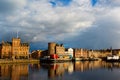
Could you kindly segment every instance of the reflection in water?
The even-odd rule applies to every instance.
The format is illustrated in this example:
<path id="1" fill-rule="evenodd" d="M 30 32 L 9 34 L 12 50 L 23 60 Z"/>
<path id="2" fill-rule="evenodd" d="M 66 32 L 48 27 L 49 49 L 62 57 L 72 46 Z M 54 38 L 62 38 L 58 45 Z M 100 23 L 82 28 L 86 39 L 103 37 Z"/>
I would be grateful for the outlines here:
<path id="1" fill-rule="evenodd" d="M 11 65 L 12 64 L 5 65 L 7 64 L 1 64 L 0 67 L 0 80 L 28 80 L 28 64 L 17 64 Z"/>
<path id="2" fill-rule="evenodd" d="M 88 62 L 90 61 L 85 61 L 81 62 L 79 61 L 77 62 L 73 62 L 57 63 L 48 63 L 32 64 L 0 64 L 0 80 L 90 80 L 88 79 L 95 80 L 119 80 L 120 78 L 119 73 L 120 75 L 120 63 L 116 62 L 112 63 L 101 61 L 94 61 Z M 104 77 L 104 78 L 102 77 L 103 75 Z"/>
<path id="3" fill-rule="evenodd" d="M 81 62 L 75 62 L 74 65 L 74 71 L 79 71 L 83 72 L 87 70 L 93 70 L 93 69 L 102 67 L 101 63 L 103 62 L 99 61 L 90 61 L 92 62 L 87 61 L 83 62 L 85 61 Z"/>
<path id="4" fill-rule="evenodd" d="M 55 76 L 62 77 L 62 75 L 64 75 L 64 72 L 67 70 L 69 72 L 71 73 L 73 71 L 72 69 L 73 69 L 72 67 L 73 67 L 73 64 L 70 63 L 56 63 L 56 64 L 51 64 L 49 65 L 49 69 L 48 69 L 48 76 L 49 78 L 54 78 Z M 70 64 L 71 64 L 71 65 Z M 72 66 L 71 65 L 72 65 Z"/>
<path id="5" fill-rule="evenodd" d="M 72 73 L 77 71 L 81 72 L 92 71 L 98 69 L 108 69 L 106 70 L 111 71 L 115 68 L 119 68 L 118 69 L 120 68 L 120 63 L 109 63 L 102 61 L 78 61 L 74 63 L 72 62 L 64 63 L 60 63 L 46 64 L 41 63 L 43 64 L 41 64 L 42 68 L 49 70 L 48 71 L 48 78 L 54 80 L 52 79 L 56 80 L 60 80 L 58 79 L 61 78 L 63 79 L 63 76 L 66 74 L 63 74 L 67 72 L 69 74 L 74 74 Z"/>

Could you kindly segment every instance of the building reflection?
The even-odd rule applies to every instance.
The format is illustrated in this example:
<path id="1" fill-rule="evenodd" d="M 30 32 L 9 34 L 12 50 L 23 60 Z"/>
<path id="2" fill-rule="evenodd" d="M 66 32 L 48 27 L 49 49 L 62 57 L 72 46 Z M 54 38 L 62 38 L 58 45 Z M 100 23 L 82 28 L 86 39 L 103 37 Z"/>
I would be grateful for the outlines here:
<path id="1" fill-rule="evenodd" d="M 88 70 L 92 70 L 102 68 L 106 69 L 111 70 L 114 68 L 120 68 L 120 63 L 118 62 L 111 62 L 97 61 L 90 61 L 92 62 L 87 61 L 83 62 L 85 61 L 81 62 L 75 62 L 74 65 L 74 71 L 78 71 L 83 72 Z"/>
<path id="2" fill-rule="evenodd" d="M 107 69 L 112 71 L 114 68 L 120 68 L 120 63 L 118 62 L 103 62 L 102 64 L 102 68 L 107 68 Z"/>
<path id="3" fill-rule="evenodd" d="M 28 80 L 28 64 L 14 64 L 12 65 L 8 64 L 10 65 L 5 64 L 1 64 L 0 67 L 0 80 Z"/>
<path id="4" fill-rule="evenodd" d="M 30 71 L 29 69 L 29 74 L 32 70 L 32 72 L 37 71 L 39 71 L 41 67 L 40 68 L 40 64 L 30 64 L 29 67 Z"/>
<path id="5" fill-rule="evenodd" d="M 112 63 L 101 61 L 75 61 L 77 62 L 72 63 L 74 62 L 63 63 L 59 63 L 45 64 L 41 64 L 41 67 L 47 69 L 48 71 L 48 78 L 52 79 L 57 78 L 62 78 L 62 77 L 65 73 L 66 72 L 70 74 L 71 74 L 76 71 L 84 72 L 85 71 L 98 69 L 103 68 L 104 69 L 111 70 L 111 72 L 113 68 L 120 68 L 120 63 L 114 63 L 116 62 Z"/>
<path id="6" fill-rule="evenodd" d="M 101 66 L 101 61 L 94 61 L 88 62 L 90 61 L 82 61 L 84 62 L 77 61 L 79 62 L 75 62 L 74 65 L 74 71 L 79 71 L 83 72 L 87 70 L 92 70 L 96 68 L 100 68 Z"/>
<path id="7" fill-rule="evenodd" d="M 64 64 L 54 64 L 50 65 L 50 66 L 48 70 L 48 77 L 50 78 L 54 78 L 56 76 L 62 76 L 64 72 L 65 68 L 64 67 L 63 68 Z"/>
<path id="8" fill-rule="evenodd" d="M 68 74 L 73 74 L 73 72 L 82 72 L 90 70 L 100 69 L 103 68 L 101 69 L 106 69 L 112 71 L 117 68 L 120 68 L 120 64 L 119 62 L 109 63 L 111 62 L 97 61 L 75 61 L 77 62 L 72 62 L 56 63 L 48 63 L 32 64 L 0 64 L 0 80 L 31 80 L 29 79 L 34 80 L 36 80 L 38 77 L 39 75 L 39 78 L 43 78 L 47 76 L 46 80 L 48 78 L 54 80 L 62 80 L 64 76 L 62 76 L 66 74 L 70 75 Z M 46 73 L 47 71 L 47 75 Z"/>
<path id="9" fill-rule="evenodd" d="M 48 78 L 52 79 L 56 77 L 62 78 L 62 77 L 66 71 L 70 73 L 74 72 L 73 71 L 73 63 L 69 62 L 67 63 L 57 63 L 45 64 L 41 64 L 42 68 L 48 69 Z"/>

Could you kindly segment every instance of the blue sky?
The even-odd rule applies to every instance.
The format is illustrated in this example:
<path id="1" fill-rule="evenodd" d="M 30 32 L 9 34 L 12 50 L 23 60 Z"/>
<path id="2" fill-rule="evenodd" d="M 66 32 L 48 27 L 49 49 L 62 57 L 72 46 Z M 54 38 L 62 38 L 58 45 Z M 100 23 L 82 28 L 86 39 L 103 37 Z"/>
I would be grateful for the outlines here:
<path id="1" fill-rule="evenodd" d="M 70 4 L 71 2 L 72 4 L 72 0 L 50 0 L 50 2 L 54 8 L 55 7 L 60 5 L 63 6 L 69 6 Z M 94 6 L 95 6 L 95 4 L 99 1 L 97 0 L 91 0 L 91 5 Z"/>
<path id="2" fill-rule="evenodd" d="M 11 41 L 12 37 L 16 37 L 16 34 L 18 30 L 19 32 L 19 37 L 25 42 L 30 42 L 31 44 L 31 49 L 47 49 L 47 43 L 50 42 L 56 42 L 66 44 L 64 45 L 68 47 L 79 48 L 97 49 L 108 48 L 112 46 L 114 48 L 120 48 L 120 42 L 119 44 L 120 38 L 120 13 L 120 0 L 0 0 L 0 41 L 4 40 L 7 41 Z"/>
<path id="3" fill-rule="evenodd" d="M 97 0 L 91 0 L 91 1 L 92 6 L 96 6 L 94 5 L 99 1 Z"/>
<path id="4" fill-rule="evenodd" d="M 71 0 L 50 0 L 50 2 L 54 8 L 55 7 L 61 5 L 62 6 L 66 6 L 71 5 L 69 4 L 73 1 Z"/>

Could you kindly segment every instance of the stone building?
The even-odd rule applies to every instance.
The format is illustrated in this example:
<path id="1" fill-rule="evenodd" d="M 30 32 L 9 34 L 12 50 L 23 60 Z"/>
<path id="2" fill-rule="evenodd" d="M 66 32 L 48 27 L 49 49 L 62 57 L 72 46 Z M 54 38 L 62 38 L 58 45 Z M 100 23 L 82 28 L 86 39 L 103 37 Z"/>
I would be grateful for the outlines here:
<path id="1" fill-rule="evenodd" d="M 55 54 L 56 52 L 55 51 L 56 43 L 55 42 L 52 42 L 48 43 L 48 55 Z"/>
<path id="2" fill-rule="evenodd" d="M 113 49 L 112 51 L 112 55 L 115 55 L 120 56 L 120 49 Z"/>
<path id="3" fill-rule="evenodd" d="M 45 58 L 46 57 L 47 59 L 48 54 L 48 50 L 36 50 L 32 51 L 32 53 L 30 54 L 30 58 L 35 59 Z"/>
<path id="4" fill-rule="evenodd" d="M 0 45 L 0 58 L 3 59 L 7 58 L 10 59 L 28 59 L 29 57 L 29 44 L 27 43 L 21 43 L 21 39 L 19 38 L 14 38 L 13 37 L 12 42 L 6 42 L 2 41 L 2 43 Z"/>
<path id="5" fill-rule="evenodd" d="M 58 54 L 64 54 L 65 53 L 65 49 L 63 45 L 64 44 L 56 44 L 55 50 L 56 54 L 60 55 Z"/>
<path id="6" fill-rule="evenodd" d="M 41 56 L 42 50 L 34 50 L 33 52 L 32 50 L 31 57 L 31 58 L 35 59 L 39 59 Z"/>
<path id="7" fill-rule="evenodd" d="M 65 53 L 65 49 L 63 45 L 64 44 L 58 44 L 53 42 L 49 42 L 51 43 L 48 43 L 48 55 L 55 54 L 56 54 L 60 55 Z"/>
<path id="8" fill-rule="evenodd" d="M 29 54 L 29 58 L 32 59 L 36 59 L 45 58 L 49 58 L 51 56 L 48 56 L 48 50 L 34 50 L 30 53 L 32 54 Z"/>
<path id="9" fill-rule="evenodd" d="M 73 54 L 74 58 L 87 58 L 89 56 L 88 51 L 87 49 L 83 49 L 79 48 L 81 49 L 74 49 L 74 56 Z"/>
<path id="10" fill-rule="evenodd" d="M 90 50 L 88 51 L 89 57 L 90 58 L 104 58 L 108 56 L 112 55 L 111 52 L 111 50 L 107 50 L 109 49 L 105 50 Z"/>

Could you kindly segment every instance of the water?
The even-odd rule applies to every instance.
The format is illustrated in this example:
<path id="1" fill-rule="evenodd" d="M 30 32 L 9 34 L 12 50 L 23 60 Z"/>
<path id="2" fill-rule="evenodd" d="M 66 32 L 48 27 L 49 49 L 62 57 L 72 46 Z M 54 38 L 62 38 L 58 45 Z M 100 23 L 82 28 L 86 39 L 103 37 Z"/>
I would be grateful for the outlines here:
<path id="1" fill-rule="evenodd" d="M 0 80 L 120 80 L 120 63 L 109 63 L 101 61 L 94 61 L 90 62 L 87 61 L 83 62 L 77 62 L 73 63 L 73 62 L 60 63 L 48 64 L 44 63 L 36 64 L 32 63 L 34 64 L 0 64 Z"/>

